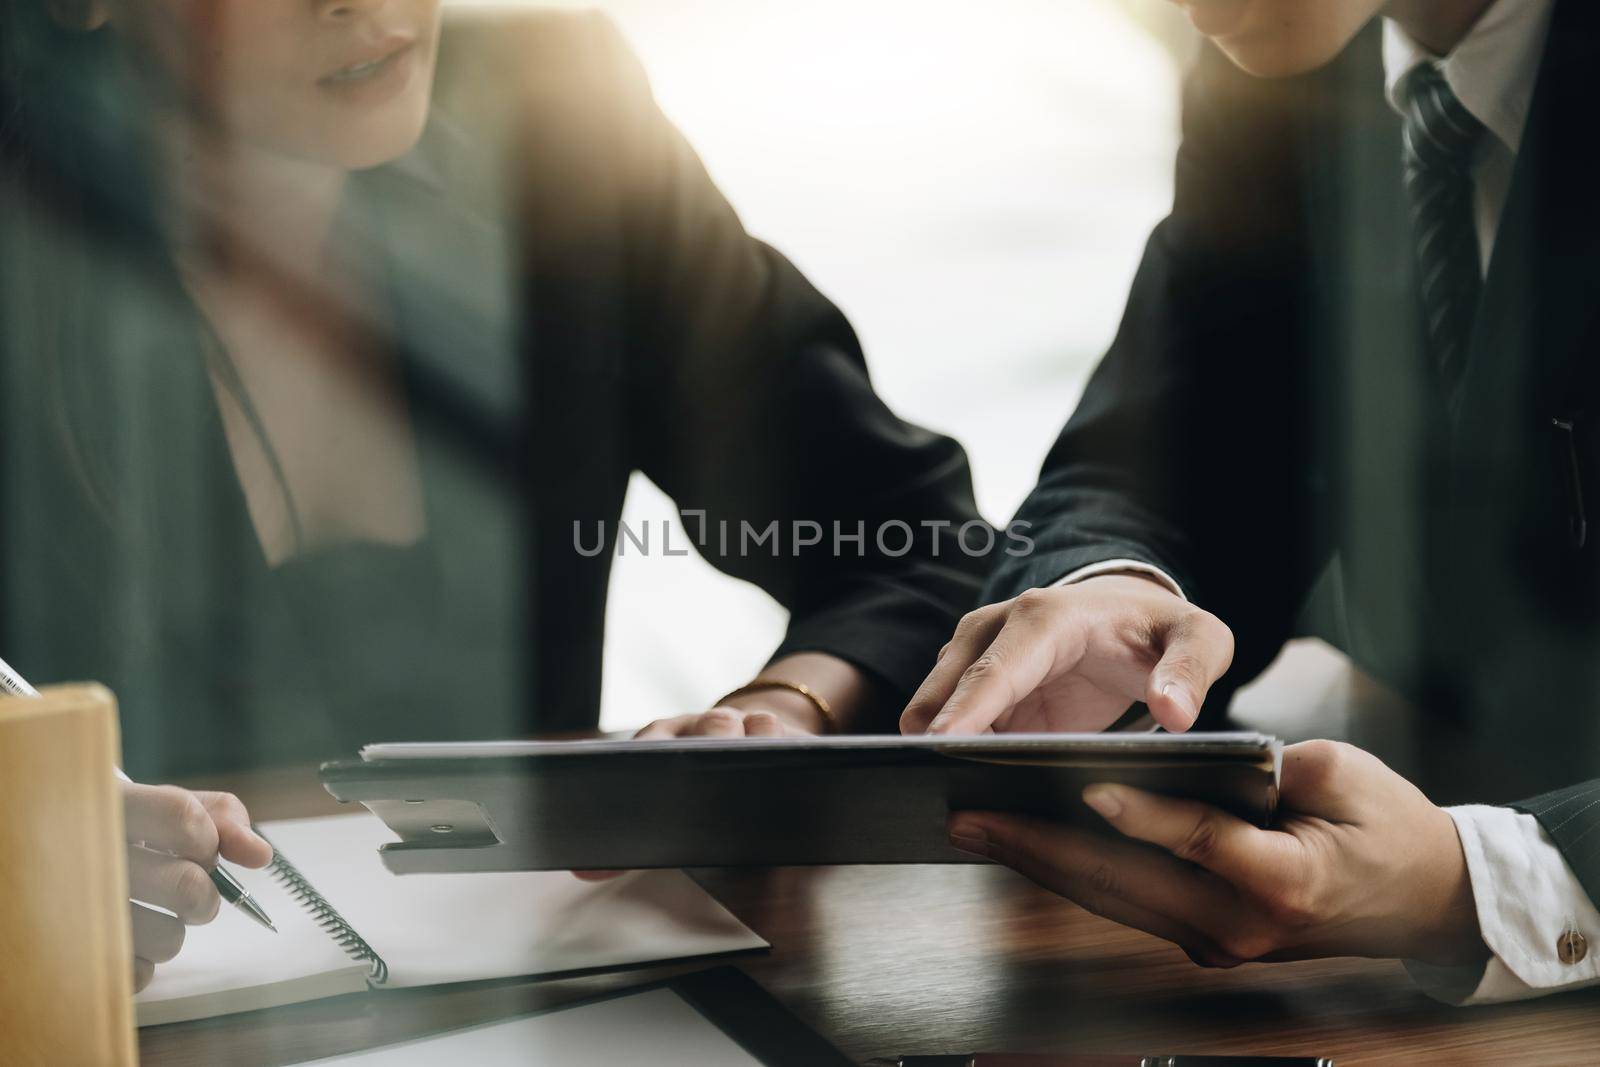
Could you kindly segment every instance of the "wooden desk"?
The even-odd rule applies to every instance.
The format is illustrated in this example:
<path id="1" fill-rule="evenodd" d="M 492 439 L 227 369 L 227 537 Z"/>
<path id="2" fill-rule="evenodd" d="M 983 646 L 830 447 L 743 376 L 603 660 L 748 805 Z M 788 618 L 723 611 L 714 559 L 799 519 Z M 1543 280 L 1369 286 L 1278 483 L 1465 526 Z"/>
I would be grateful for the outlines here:
<path id="1" fill-rule="evenodd" d="M 1498 1008 L 1450 1009 L 1417 993 L 1397 963 L 1344 960 L 1203 971 L 1165 943 L 1099 919 L 1002 869 L 959 867 L 785 869 L 695 872 L 698 880 L 774 946 L 769 954 L 740 957 L 738 965 L 857 1061 L 904 1052 L 1014 1051 L 1157 1052 L 1325 1055 L 1341 1064 L 1415 1062 L 1500 1065 L 1600 1063 L 1600 989 Z M 140 1051 L 145 1065 L 263 1067 L 359 1049 L 515 1014 L 699 967 L 693 964 L 553 982 L 499 981 L 436 989 L 361 994 L 267 1011 L 140 1031 Z M 261 820 L 340 811 L 307 771 L 197 784 L 235 789 Z"/>

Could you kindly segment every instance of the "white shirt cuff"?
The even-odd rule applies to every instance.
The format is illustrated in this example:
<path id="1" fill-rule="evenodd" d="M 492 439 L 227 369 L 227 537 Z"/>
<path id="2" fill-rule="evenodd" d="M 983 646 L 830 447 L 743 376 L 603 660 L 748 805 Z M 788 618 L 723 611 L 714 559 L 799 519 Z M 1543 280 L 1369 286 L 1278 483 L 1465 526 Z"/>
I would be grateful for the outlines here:
<path id="1" fill-rule="evenodd" d="M 1077 569 L 1055 582 L 1055 586 L 1071 585 L 1101 575 L 1121 573 L 1129 573 L 1143 575 L 1156 580 L 1182 599 L 1188 600 L 1181 586 L 1161 569 L 1150 564 L 1130 559 L 1111 559 Z"/>
<path id="2" fill-rule="evenodd" d="M 1486 966 L 1440 968 L 1408 960 L 1405 965 L 1414 980 L 1432 997 L 1454 1004 L 1471 1005 L 1523 999 L 1600 983 L 1600 913 L 1554 844 L 1533 816 L 1501 807 L 1474 805 L 1446 809 L 1455 822 L 1466 859 L 1482 935 L 1493 955 Z M 1557 944 L 1566 931 L 1580 932 L 1595 949 L 1574 964 L 1562 963 Z"/>

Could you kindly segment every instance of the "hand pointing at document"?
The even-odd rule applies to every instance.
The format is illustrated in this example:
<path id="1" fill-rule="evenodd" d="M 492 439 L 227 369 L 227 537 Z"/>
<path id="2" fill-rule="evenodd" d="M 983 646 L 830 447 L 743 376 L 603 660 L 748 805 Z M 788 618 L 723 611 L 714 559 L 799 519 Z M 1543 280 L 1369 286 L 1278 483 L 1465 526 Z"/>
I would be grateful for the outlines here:
<path id="1" fill-rule="evenodd" d="M 1185 731 L 1194 723 L 1207 692 L 1231 665 L 1234 646 L 1231 630 L 1215 616 L 1186 601 L 1155 580 L 1131 574 L 1109 574 L 1065 586 L 1031 590 L 1011 600 L 967 614 L 901 717 L 902 733 L 1095 732 L 1113 724 L 1134 702 L 1143 701 L 1157 722 L 1170 731 Z"/>

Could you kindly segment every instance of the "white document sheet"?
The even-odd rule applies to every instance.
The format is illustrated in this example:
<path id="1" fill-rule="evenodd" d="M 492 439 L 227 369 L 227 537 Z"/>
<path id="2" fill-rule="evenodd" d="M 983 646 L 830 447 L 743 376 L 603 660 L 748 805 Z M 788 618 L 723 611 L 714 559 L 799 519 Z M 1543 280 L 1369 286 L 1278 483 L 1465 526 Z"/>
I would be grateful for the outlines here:
<path id="1" fill-rule="evenodd" d="M 563 1067 L 614 1067 L 630 1063 L 658 1067 L 761 1067 L 757 1060 L 670 989 L 660 989 L 598 1003 L 457 1031 L 349 1055 L 311 1061 L 317 1067 L 430 1067 L 444 1063 L 469 1063 L 476 1067 L 521 1067 L 532 1064 L 559 1064 Z"/>
<path id="2" fill-rule="evenodd" d="M 261 831 L 388 965 L 388 986 L 417 986 L 608 967 L 761 948 L 766 944 L 680 871 L 637 872 L 605 883 L 586 884 L 563 872 L 415 875 L 396 876 L 383 867 L 377 848 L 394 837 L 376 816 L 360 814 L 262 824 Z M 140 1026 L 267 1007 L 366 989 L 368 966 L 352 961 L 267 872 L 231 868 L 281 931 L 272 935 L 228 905 L 212 925 L 191 928 L 179 958 L 158 968 L 154 982 L 135 999 Z"/>

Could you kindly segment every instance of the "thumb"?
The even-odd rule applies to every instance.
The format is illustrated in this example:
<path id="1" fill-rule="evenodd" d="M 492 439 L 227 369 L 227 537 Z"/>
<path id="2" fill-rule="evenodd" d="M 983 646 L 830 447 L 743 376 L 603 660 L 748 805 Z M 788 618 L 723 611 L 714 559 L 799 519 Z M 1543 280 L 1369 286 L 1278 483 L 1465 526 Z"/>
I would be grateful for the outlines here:
<path id="1" fill-rule="evenodd" d="M 248 811 L 238 798 L 229 793 L 202 791 L 195 794 L 211 818 L 217 834 L 217 847 L 220 858 L 251 868 L 264 867 L 273 860 L 274 850 L 266 840 L 254 831 Z"/>
<path id="2" fill-rule="evenodd" d="M 272 861 L 274 854 L 272 846 L 248 825 L 224 819 L 216 821 L 220 857 L 249 868 L 263 868 Z"/>
<path id="3" fill-rule="evenodd" d="M 1196 720 L 1209 689 L 1226 672 L 1232 661 L 1233 637 L 1230 630 L 1216 617 L 1204 612 L 1193 611 L 1174 623 L 1167 634 L 1165 648 L 1148 681 L 1145 701 L 1156 721 L 1172 732 L 1182 732 L 1190 728 Z"/>

